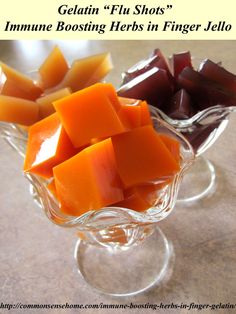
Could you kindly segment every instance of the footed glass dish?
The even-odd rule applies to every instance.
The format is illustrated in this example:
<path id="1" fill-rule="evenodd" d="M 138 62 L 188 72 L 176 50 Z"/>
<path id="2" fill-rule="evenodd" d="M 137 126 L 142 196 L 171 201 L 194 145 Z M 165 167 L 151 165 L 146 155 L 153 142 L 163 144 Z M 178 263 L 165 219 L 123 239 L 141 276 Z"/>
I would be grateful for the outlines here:
<path id="1" fill-rule="evenodd" d="M 178 202 L 183 202 L 190 205 L 192 201 L 196 201 L 214 192 L 216 177 L 214 165 L 210 161 L 203 157 L 203 153 L 212 146 L 225 129 L 229 121 L 230 114 L 236 111 L 236 99 L 232 90 L 232 86 L 227 95 L 233 96 L 223 106 L 220 102 L 215 101 L 216 95 L 220 96 L 221 88 L 220 82 L 216 90 L 210 89 L 205 96 L 202 90 L 199 98 L 204 104 L 199 108 L 205 108 L 195 114 L 190 118 L 186 118 L 192 110 L 198 110 L 193 108 L 187 113 L 185 106 L 189 102 L 190 103 L 194 93 L 197 94 L 193 87 L 193 73 L 189 72 L 187 78 L 183 76 L 186 79 L 188 88 L 194 92 L 192 96 L 185 89 L 185 85 L 179 85 L 179 89 L 175 89 L 179 82 L 173 75 L 173 57 L 169 59 L 169 65 L 158 48 L 146 59 L 142 60 L 137 63 L 121 74 L 122 78 L 122 82 L 117 92 L 121 96 L 130 98 L 147 99 L 150 104 L 157 104 L 157 107 L 152 106 L 152 113 L 165 121 L 187 138 L 194 150 L 196 157 L 194 164 L 185 176 L 183 180 L 178 198 Z M 193 57 L 191 59 L 190 52 L 182 53 L 182 63 L 187 61 L 183 69 L 190 67 L 189 62 L 194 69 L 200 69 L 203 64 L 203 60 Z M 174 103 L 173 96 L 177 96 L 177 92 L 184 91 L 186 92 L 178 95 L 182 102 L 181 112 L 174 108 L 174 116 L 179 115 L 180 119 L 174 119 L 162 111 L 170 112 L 171 102 Z M 235 86 L 235 76 L 223 69 L 219 72 L 213 66 L 214 70 L 207 70 L 208 72 L 212 71 L 216 75 L 218 81 L 222 71 L 230 84 Z M 210 97 L 215 92 L 213 106 L 206 108 Z M 170 84 L 167 91 L 166 81 Z M 201 77 L 197 76 L 198 81 L 201 81 Z M 169 98 L 169 103 L 164 101 Z M 168 72 L 172 66 L 172 72 Z M 190 59 L 186 59 L 187 54 Z M 208 60 L 212 65 L 214 63 Z M 220 61 L 217 65 L 221 65 Z"/>
<path id="2" fill-rule="evenodd" d="M 153 123 L 156 131 L 170 135 L 179 141 L 181 155 L 180 170 L 175 176 L 173 181 L 159 190 L 155 203 L 147 211 L 139 212 L 127 208 L 113 207 L 108 207 L 86 213 L 79 217 L 63 215 L 60 211 L 60 207 L 57 201 L 47 188 L 47 181 L 35 175 L 26 174 L 25 177 L 29 180 L 31 187 L 31 193 L 34 199 L 43 210 L 50 221 L 60 226 L 74 229 L 78 239 L 75 249 L 75 258 L 79 273 L 90 286 L 103 293 L 118 296 L 125 296 L 140 293 L 160 283 L 169 272 L 173 255 L 172 246 L 158 226 L 158 223 L 169 215 L 175 206 L 181 181 L 186 171 L 194 160 L 194 153 L 192 148 L 185 137 L 164 121 L 153 115 Z M 0 123 L 0 134 L 20 155 L 24 156 L 27 138 L 27 133 L 20 127 L 13 124 Z"/>

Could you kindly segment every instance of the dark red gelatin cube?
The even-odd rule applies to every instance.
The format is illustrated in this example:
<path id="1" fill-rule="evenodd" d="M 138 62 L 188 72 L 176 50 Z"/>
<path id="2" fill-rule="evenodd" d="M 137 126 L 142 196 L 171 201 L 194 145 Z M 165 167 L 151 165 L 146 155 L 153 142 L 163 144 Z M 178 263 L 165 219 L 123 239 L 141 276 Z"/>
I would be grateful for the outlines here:
<path id="1" fill-rule="evenodd" d="M 173 68 L 173 72 L 175 79 L 177 79 L 179 74 L 180 74 L 185 67 L 188 67 L 193 68 L 192 65 L 191 59 L 191 55 L 189 51 L 180 53 L 176 54 L 173 54 L 172 58 Z"/>
<path id="2" fill-rule="evenodd" d="M 175 94 L 172 98 L 170 103 L 170 107 L 168 111 L 168 115 L 173 119 L 187 119 L 191 117 L 192 115 L 193 110 L 191 102 L 191 99 L 188 93 L 183 89 L 182 89 L 175 93 Z"/>
<path id="3" fill-rule="evenodd" d="M 236 94 L 230 91 L 225 89 L 224 87 L 217 83 L 209 80 L 200 73 L 188 67 L 186 67 L 180 74 L 178 78 L 178 83 L 180 87 L 185 89 L 196 102 L 197 102 L 199 109 L 204 109 L 212 106 L 219 105 L 231 106 L 236 104 Z"/>
<path id="4" fill-rule="evenodd" d="M 218 83 L 223 86 L 227 89 L 233 91 L 231 92 L 236 92 L 236 75 L 228 71 L 218 64 L 215 63 L 208 59 L 205 59 L 201 64 L 199 68 L 199 73 L 201 73 L 206 78 L 215 82 Z"/>
<path id="5" fill-rule="evenodd" d="M 122 85 L 118 91 L 118 95 L 122 97 L 138 99 L 145 100 L 150 104 L 157 107 L 161 108 L 164 103 L 170 100 L 171 94 L 172 96 L 173 89 L 172 85 L 171 85 L 166 71 L 155 67 L 145 73 L 142 74 L 130 81 L 124 85 Z"/>
<path id="6" fill-rule="evenodd" d="M 160 49 L 156 48 L 158 49 L 156 49 L 152 52 L 151 57 L 154 56 L 158 57 L 159 63 L 158 61 L 157 67 L 160 67 L 158 68 L 163 69 L 167 71 L 168 75 L 170 74 L 172 77 L 171 73 L 170 68 L 166 59 L 162 53 Z"/>
<path id="7" fill-rule="evenodd" d="M 215 122 L 214 122 L 210 124 L 206 125 L 199 126 L 191 132 L 189 133 L 183 133 L 183 135 L 187 138 L 189 142 L 192 146 L 195 152 L 196 153 L 199 149 L 209 137 L 211 134 L 213 132 L 219 127 L 222 121 L 223 120 Z"/>
<path id="8" fill-rule="evenodd" d="M 168 64 L 160 50 L 161 49 L 155 49 L 151 55 L 146 59 L 140 61 L 136 64 L 134 65 L 125 72 L 122 74 L 123 80 L 122 85 L 125 84 L 141 74 L 145 73 L 151 69 L 155 67 L 166 70 L 167 73 L 169 78 L 170 78 L 171 82 L 173 81 L 173 77 L 170 71 Z"/>

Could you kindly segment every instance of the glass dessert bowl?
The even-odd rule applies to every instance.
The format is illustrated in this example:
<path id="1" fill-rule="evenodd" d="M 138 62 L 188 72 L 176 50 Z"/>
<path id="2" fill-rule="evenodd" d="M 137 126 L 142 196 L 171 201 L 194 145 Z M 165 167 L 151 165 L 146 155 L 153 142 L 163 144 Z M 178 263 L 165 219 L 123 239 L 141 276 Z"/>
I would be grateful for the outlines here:
<path id="1" fill-rule="evenodd" d="M 185 172 L 194 161 L 194 153 L 192 147 L 184 137 L 160 118 L 153 116 L 153 124 L 156 131 L 172 136 L 179 141 L 181 158 L 180 165 L 180 171 L 176 174 L 171 182 L 159 189 L 155 201 L 149 209 L 143 212 L 138 212 L 131 209 L 118 207 L 107 207 L 94 211 L 90 211 L 78 217 L 61 214 L 59 203 L 53 195 L 47 188 L 47 181 L 35 175 L 25 174 L 30 183 L 34 198 L 43 210 L 51 222 L 63 227 L 74 228 L 79 238 L 75 248 L 75 257 L 79 272 L 88 284 L 99 291 L 107 294 L 121 296 L 137 294 L 161 282 L 169 270 L 172 251 L 170 244 L 158 226 L 158 223 L 169 215 L 173 209 L 176 202 L 181 181 Z M 1 123 L 0 128 L 2 137 L 23 157 L 27 138 L 26 133 L 20 128 L 12 124 Z"/>
<path id="2" fill-rule="evenodd" d="M 123 97 L 142 99 L 146 99 L 151 106 L 153 114 L 160 117 L 169 124 L 186 137 L 192 146 L 197 157 L 194 164 L 185 177 L 181 186 L 178 200 L 186 203 L 200 199 L 213 192 L 215 184 L 216 176 L 215 170 L 213 164 L 208 160 L 203 157 L 203 153 L 212 146 L 225 129 L 229 121 L 230 114 L 236 111 L 236 76 L 223 68 L 220 63 L 215 63 L 210 60 L 201 60 L 197 58 L 191 58 L 190 51 L 172 55 L 169 64 L 159 49 L 155 49 L 151 55 L 146 59 L 140 61 L 122 74 L 122 82 L 121 86 L 118 90 L 118 94 Z"/>

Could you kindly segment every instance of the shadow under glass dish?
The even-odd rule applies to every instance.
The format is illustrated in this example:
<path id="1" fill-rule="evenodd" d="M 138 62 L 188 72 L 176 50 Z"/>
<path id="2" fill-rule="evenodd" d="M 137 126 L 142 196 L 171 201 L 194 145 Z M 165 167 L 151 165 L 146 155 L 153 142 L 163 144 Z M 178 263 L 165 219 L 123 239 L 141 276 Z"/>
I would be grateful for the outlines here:
<path id="1" fill-rule="evenodd" d="M 35 175 L 25 174 L 31 185 L 31 194 L 36 202 L 44 211 L 47 217 L 54 223 L 63 227 L 74 228 L 79 237 L 75 249 L 75 258 L 79 272 L 90 286 L 103 293 L 119 296 L 133 295 L 144 291 L 160 283 L 170 271 L 171 260 L 173 259 L 173 250 L 172 246 L 158 226 L 158 222 L 167 217 L 173 209 L 176 202 L 180 184 L 184 174 L 194 160 L 194 153 L 191 146 L 186 139 L 167 123 L 156 116 L 152 116 L 155 131 L 169 135 L 177 139 L 180 144 L 181 159 L 180 170 L 175 176 L 172 182 L 160 190 L 155 203 L 152 207 L 143 212 L 137 212 L 127 208 L 109 207 L 94 211 L 90 211 L 79 217 L 67 216 L 61 213 L 58 202 L 47 188 L 47 181 Z M 27 134 L 19 127 L 13 124 L 0 123 L 0 135 L 23 157 L 27 140 Z"/>

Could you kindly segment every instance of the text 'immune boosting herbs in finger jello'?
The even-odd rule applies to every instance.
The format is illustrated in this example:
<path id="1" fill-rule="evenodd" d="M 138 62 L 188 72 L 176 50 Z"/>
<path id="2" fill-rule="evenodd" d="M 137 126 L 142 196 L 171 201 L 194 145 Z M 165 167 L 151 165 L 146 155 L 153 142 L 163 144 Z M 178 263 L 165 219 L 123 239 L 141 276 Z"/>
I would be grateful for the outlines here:
<path id="1" fill-rule="evenodd" d="M 228 32 L 232 30 L 232 25 L 223 20 L 215 22 L 210 20 L 205 22 L 204 24 L 196 23 L 181 23 L 175 20 L 171 20 L 167 12 L 173 11 L 173 4 L 166 4 L 166 6 L 161 6 L 151 7 L 151 6 L 136 4 L 131 7 L 120 4 L 106 4 L 102 7 L 96 7 L 92 5 L 82 7 L 78 5 L 71 6 L 67 4 L 62 4 L 57 7 L 57 13 L 60 18 L 58 21 L 53 24 L 35 23 L 27 23 L 19 24 L 12 21 L 6 21 L 4 32 L 21 32 L 25 31 L 30 32 L 49 32 L 53 31 L 60 32 L 82 32 L 97 33 L 101 35 L 110 32 L 163 32 L 167 33 L 174 32 L 185 35 L 191 33 L 200 31 L 209 32 Z M 157 24 L 153 18 L 159 16 L 165 17 L 165 20 L 160 20 Z M 61 18 L 70 16 L 70 22 L 64 20 Z M 129 22 L 123 21 L 122 18 L 125 18 L 129 16 Z M 140 19 L 145 16 L 146 22 Z M 90 16 L 94 17 L 90 20 L 87 20 Z M 105 23 L 100 23 L 101 20 L 106 21 Z"/>

